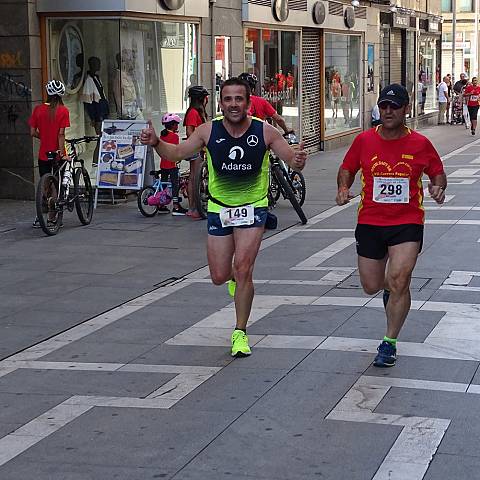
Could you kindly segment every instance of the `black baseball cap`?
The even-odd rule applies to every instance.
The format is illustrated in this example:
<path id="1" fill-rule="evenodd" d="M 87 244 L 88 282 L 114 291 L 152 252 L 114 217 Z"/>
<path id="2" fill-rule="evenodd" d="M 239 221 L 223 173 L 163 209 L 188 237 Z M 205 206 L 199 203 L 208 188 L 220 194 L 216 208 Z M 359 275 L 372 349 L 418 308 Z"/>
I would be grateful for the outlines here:
<path id="1" fill-rule="evenodd" d="M 378 100 L 377 105 L 388 102 L 396 105 L 400 107 L 408 105 L 410 101 L 407 89 L 403 86 L 399 84 L 392 84 L 383 88 L 381 92 Z"/>

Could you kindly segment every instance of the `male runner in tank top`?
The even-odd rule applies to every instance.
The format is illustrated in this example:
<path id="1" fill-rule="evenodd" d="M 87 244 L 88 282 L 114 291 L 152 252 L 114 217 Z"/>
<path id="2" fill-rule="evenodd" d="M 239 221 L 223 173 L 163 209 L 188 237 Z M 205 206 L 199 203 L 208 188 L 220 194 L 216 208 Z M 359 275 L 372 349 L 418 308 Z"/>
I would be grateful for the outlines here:
<path id="1" fill-rule="evenodd" d="M 232 335 L 232 356 L 238 357 L 247 356 L 251 353 L 246 332 L 246 328 L 254 296 L 253 271 L 265 227 L 268 209 L 269 159 L 268 150 L 272 150 L 295 170 L 302 170 L 307 159 L 301 143 L 299 151 L 293 150 L 282 137 L 279 131 L 267 123 L 247 115 L 250 105 L 250 88 L 245 82 L 237 78 L 231 78 L 222 85 L 220 92 L 220 105 L 225 116 L 203 124 L 183 143 L 177 146 L 162 142 L 151 125 L 140 134 L 142 143 L 153 146 L 159 155 L 177 161 L 189 157 L 206 147 L 209 175 L 208 230 L 207 251 L 211 280 L 217 286 L 235 279 L 235 293 L 236 325 Z"/>

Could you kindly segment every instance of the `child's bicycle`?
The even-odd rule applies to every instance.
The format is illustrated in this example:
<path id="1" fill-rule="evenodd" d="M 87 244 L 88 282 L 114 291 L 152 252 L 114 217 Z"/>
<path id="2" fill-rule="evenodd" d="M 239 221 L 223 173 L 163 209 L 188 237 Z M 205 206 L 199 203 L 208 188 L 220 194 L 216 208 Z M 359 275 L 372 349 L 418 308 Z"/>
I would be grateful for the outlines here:
<path id="1" fill-rule="evenodd" d="M 63 214 L 65 209 L 71 212 L 75 209 L 81 223 L 86 226 L 92 221 L 94 196 L 89 175 L 84 166 L 84 161 L 79 159 L 75 148 L 76 144 L 98 141 L 99 137 L 93 136 L 76 139 L 66 140 L 70 148 L 70 160 L 62 160 L 59 152 L 47 152 L 48 159 L 54 161 L 54 172 L 41 176 L 36 193 L 36 209 L 38 221 L 44 233 L 50 236 L 56 235 L 63 224 Z"/>
<path id="2" fill-rule="evenodd" d="M 138 194 L 137 199 L 138 208 L 144 217 L 153 217 L 158 213 L 160 208 L 169 205 L 172 200 L 172 186 L 171 182 L 163 182 L 160 180 L 161 174 L 161 170 L 156 170 L 149 173 L 152 176 L 156 178 L 152 186 L 143 187 Z M 179 193 L 184 198 L 188 198 L 188 193 L 189 171 L 180 173 L 179 182 L 180 180 Z"/>

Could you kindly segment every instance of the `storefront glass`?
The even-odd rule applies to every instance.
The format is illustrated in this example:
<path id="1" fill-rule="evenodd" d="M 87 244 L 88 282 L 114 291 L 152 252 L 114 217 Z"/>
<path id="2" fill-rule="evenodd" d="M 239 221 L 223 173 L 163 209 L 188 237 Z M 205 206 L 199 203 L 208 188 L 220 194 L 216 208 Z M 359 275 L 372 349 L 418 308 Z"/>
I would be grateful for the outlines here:
<path id="1" fill-rule="evenodd" d="M 259 80 L 256 93 L 267 99 L 273 106 L 279 114 L 283 116 L 288 126 L 299 132 L 298 76 L 299 68 L 298 62 L 300 37 L 298 32 L 290 31 L 281 32 L 269 29 L 253 29 L 247 28 L 245 32 L 245 70 L 256 75 Z"/>
<path id="2" fill-rule="evenodd" d="M 420 35 L 419 48 L 419 68 L 417 94 L 419 104 L 418 111 L 418 115 L 426 114 L 436 111 L 438 108 L 436 85 L 437 67 L 440 61 L 437 57 L 438 50 L 436 45 L 440 41 L 434 36 Z"/>
<path id="3" fill-rule="evenodd" d="M 325 129 L 327 135 L 338 134 L 361 126 L 361 87 L 360 82 L 361 74 L 360 70 L 361 60 L 361 36 L 325 33 Z"/>
<path id="4" fill-rule="evenodd" d="M 411 117 L 416 115 L 416 101 L 415 94 L 416 90 L 415 61 L 415 42 L 416 32 L 412 31 L 406 31 L 405 51 L 405 57 L 406 61 L 405 68 L 405 85 L 408 91 L 410 97 L 410 101 L 412 106 L 412 110 L 410 116 Z"/>
<path id="5" fill-rule="evenodd" d="M 78 137 L 99 133 L 102 119 L 151 119 L 158 132 L 161 128 L 161 116 L 167 111 L 181 114 L 186 111 L 188 99 L 186 93 L 188 87 L 198 83 L 197 27 L 193 24 L 184 23 L 92 19 L 58 20 L 52 18 L 49 22 L 49 77 L 61 79 L 67 86 L 67 93 L 63 100 L 70 112 L 71 126 L 67 131 L 67 138 Z M 93 159 L 95 146 L 91 145 L 84 157 Z M 95 82 L 91 82 L 91 77 L 92 70 L 95 75 Z"/>
<path id="6" fill-rule="evenodd" d="M 215 112 L 219 114 L 221 113 L 219 105 L 219 96 L 221 87 L 224 81 L 231 77 L 232 64 L 231 63 L 231 37 L 223 36 L 215 36 L 215 64 L 216 86 L 215 98 L 216 106 Z"/>

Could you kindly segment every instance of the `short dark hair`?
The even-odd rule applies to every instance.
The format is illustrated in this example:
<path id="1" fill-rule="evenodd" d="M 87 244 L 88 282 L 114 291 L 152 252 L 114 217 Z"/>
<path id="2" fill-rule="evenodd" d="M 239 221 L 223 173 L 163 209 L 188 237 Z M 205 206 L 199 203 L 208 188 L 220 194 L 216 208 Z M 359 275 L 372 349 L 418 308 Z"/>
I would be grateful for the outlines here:
<path id="1" fill-rule="evenodd" d="M 222 85 L 220 89 L 220 99 L 224 98 L 223 97 L 223 91 L 225 87 L 232 86 L 243 86 L 245 89 L 247 104 L 250 100 L 251 92 L 249 84 L 245 81 L 237 77 L 233 77 L 231 78 L 226 80 Z"/>

